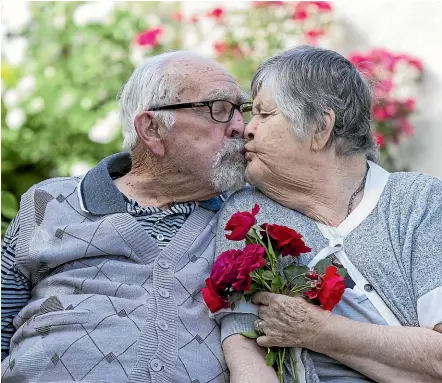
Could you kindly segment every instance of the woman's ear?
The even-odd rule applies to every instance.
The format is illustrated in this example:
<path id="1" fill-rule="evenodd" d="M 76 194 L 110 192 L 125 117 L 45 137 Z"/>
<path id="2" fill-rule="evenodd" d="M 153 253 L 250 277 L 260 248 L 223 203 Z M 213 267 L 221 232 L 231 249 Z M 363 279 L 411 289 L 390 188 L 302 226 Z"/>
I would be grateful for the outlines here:
<path id="1" fill-rule="evenodd" d="M 324 111 L 324 124 L 322 128 L 318 127 L 313 136 L 312 144 L 311 146 L 313 150 L 318 151 L 323 150 L 326 146 L 329 140 L 332 133 L 333 128 L 335 124 L 335 115 L 334 110 L 328 109 Z"/>
<path id="2" fill-rule="evenodd" d="M 160 158 L 164 157 L 165 151 L 165 147 L 159 132 L 159 125 L 157 121 L 153 115 L 151 111 L 144 111 L 136 115 L 134 122 L 134 124 L 138 137 L 152 154 L 157 157 Z"/>

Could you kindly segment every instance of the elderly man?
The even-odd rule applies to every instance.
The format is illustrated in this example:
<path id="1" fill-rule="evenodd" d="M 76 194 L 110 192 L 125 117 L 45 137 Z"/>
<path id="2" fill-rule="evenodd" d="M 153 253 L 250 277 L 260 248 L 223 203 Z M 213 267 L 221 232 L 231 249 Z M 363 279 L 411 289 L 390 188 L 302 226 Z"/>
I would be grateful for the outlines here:
<path id="1" fill-rule="evenodd" d="M 220 331 L 215 322 L 209 319 L 200 292 L 214 259 L 214 227 L 221 202 L 220 193 L 242 187 L 244 183 L 243 116 L 247 98 L 232 77 L 217 63 L 187 52 L 172 52 L 153 57 L 133 73 L 120 94 L 120 108 L 126 153 L 119 153 L 104 159 L 82 178 L 60 178 L 44 181 L 32 187 L 22 198 L 19 213 L 8 229 L 3 247 L 2 272 L 2 382 L 8 382 L 228 382 L 229 378 L 220 343 Z"/>

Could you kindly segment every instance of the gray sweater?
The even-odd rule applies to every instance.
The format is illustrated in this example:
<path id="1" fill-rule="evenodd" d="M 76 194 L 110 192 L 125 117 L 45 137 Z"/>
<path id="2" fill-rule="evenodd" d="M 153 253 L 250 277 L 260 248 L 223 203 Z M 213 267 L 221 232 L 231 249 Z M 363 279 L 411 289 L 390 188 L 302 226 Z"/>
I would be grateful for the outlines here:
<path id="1" fill-rule="evenodd" d="M 170 243 L 162 251 L 135 219 L 127 213 L 124 198 L 112 182 L 112 176 L 124 174 L 131 167 L 127 154 L 119 154 L 104 160 L 81 180 L 74 178 L 61 178 L 45 181 L 32 187 L 21 199 L 20 233 L 17 245 L 16 261 L 19 268 L 33 283 L 32 298 L 14 320 L 17 330 L 11 341 L 10 355 L 2 362 L 2 382 L 69 382 L 78 381 L 94 383 L 151 382 L 228 382 L 229 378 L 221 347 L 219 326 L 209 318 L 200 292 L 213 264 L 215 240 L 216 209 L 197 207 Z"/>
<path id="2" fill-rule="evenodd" d="M 346 314 L 354 319 L 374 323 L 432 327 L 442 321 L 442 181 L 428 175 L 413 173 L 394 173 L 390 175 L 371 162 L 362 206 L 373 205 L 365 217 L 359 207 L 348 218 L 355 220 L 355 227 L 348 231 L 336 242 L 336 238 L 326 238 L 316 222 L 271 200 L 254 188 L 248 188 L 230 197 L 223 207 L 219 221 L 216 250 L 217 254 L 227 249 L 241 247 L 242 243 L 225 240 L 224 227 L 226 222 L 234 212 L 249 210 L 257 203 L 262 207 L 257 219 L 259 224 L 265 222 L 286 225 L 299 231 L 304 237 L 306 243 L 313 251 L 290 261 L 308 265 L 324 248 L 333 250 L 334 245 L 340 245 L 356 271 L 348 273 L 356 282 L 365 280 L 360 289 L 375 304 L 377 295 L 386 306 L 385 311 L 380 304 L 376 307 L 381 314 L 391 310 L 392 315 L 386 315 L 385 323 L 378 312 L 357 306 L 353 312 L 342 308 L 340 312 Z M 254 316 L 248 310 L 232 313 L 223 313 L 220 317 L 223 339 L 230 335 L 252 329 Z M 306 369 L 305 378 L 307 382 L 318 382 L 321 377 L 317 373 L 315 366 L 318 354 L 303 351 L 302 358 Z M 336 376 L 336 382 L 355 382 L 366 381 L 340 367 L 338 362 L 330 360 L 330 368 L 336 370 L 327 372 L 327 376 Z M 385 178 L 385 184 L 377 183 L 376 174 Z M 338 378 L 341 371 L 348 378 Z"/>

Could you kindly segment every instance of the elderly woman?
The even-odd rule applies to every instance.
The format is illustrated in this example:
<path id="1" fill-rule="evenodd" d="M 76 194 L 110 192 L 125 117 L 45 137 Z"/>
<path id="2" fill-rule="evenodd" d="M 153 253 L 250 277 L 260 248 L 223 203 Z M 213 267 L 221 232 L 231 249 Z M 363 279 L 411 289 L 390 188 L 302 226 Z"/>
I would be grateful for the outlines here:
<path id="1" fill-rule="evenodd" d="M 267 293 L 257 293 L 253 298 L 254 305 L 241 303 L 233 313 L 228 310 L 215 315 L 222 327 L 223 347 L 233 383 L 277 381 L 276 374 L 264 361 L 267 347 L 296 347 L 298 382 L 442 382 L 442 181 L 421 173 L 390 173 L 376 164 L 377 150 L 370 125 L 371 97 L 369 86 L 354 66 L 337 52 L 306 46 L 289 50 L 265 61 L 259 68 L 252 82 L 253 102 L 253 117 L 246 129 L 246 180 L 254 186 L 234 194 L 226 203 L 221 214 L 217 242 L 217 252 L 240 247 L 241 243 L 226 241 L 224 225 L 234 212 L 249 210 L 258 202 L 261 208 L 257 223 L 266 222 L 289 226 L 301 233 L 312 251 L 290 261 L 311 266 L 328 256 L 348 270 L 345 294 L 331 313 L 300 298 Z M 265 334 L 254 341 L 238 334 L 253 329 L 255 324 Z M 286 370 L 284 382 L 296 381 Z"/>

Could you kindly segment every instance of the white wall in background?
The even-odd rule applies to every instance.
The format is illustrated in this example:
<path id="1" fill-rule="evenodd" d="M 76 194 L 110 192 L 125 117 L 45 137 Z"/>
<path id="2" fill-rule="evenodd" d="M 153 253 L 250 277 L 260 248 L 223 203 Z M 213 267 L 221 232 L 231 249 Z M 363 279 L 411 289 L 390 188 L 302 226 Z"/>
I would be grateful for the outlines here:
<path id="1" fill-rule="evenodd" d="M 436 176 L 442 179 L 442 2 L 436 0 L 430 1 L 394 1 L 390 0 L 378 1 L 346 1 L 333 2 L 337 16 L 343 25 L 344 31 L 345 49 L 354 48 L 365 49 L 376 46 L 387 48 L 394 51 L 409 53 L 421 59 L 425 67 L 421 92 L 418 96 L 418 105 L 419 111 L 413 121 L 416 127 L 415 136 L 401 151 L 401 155 L 403 162 L 410 170 L 428 173 Z"/>

